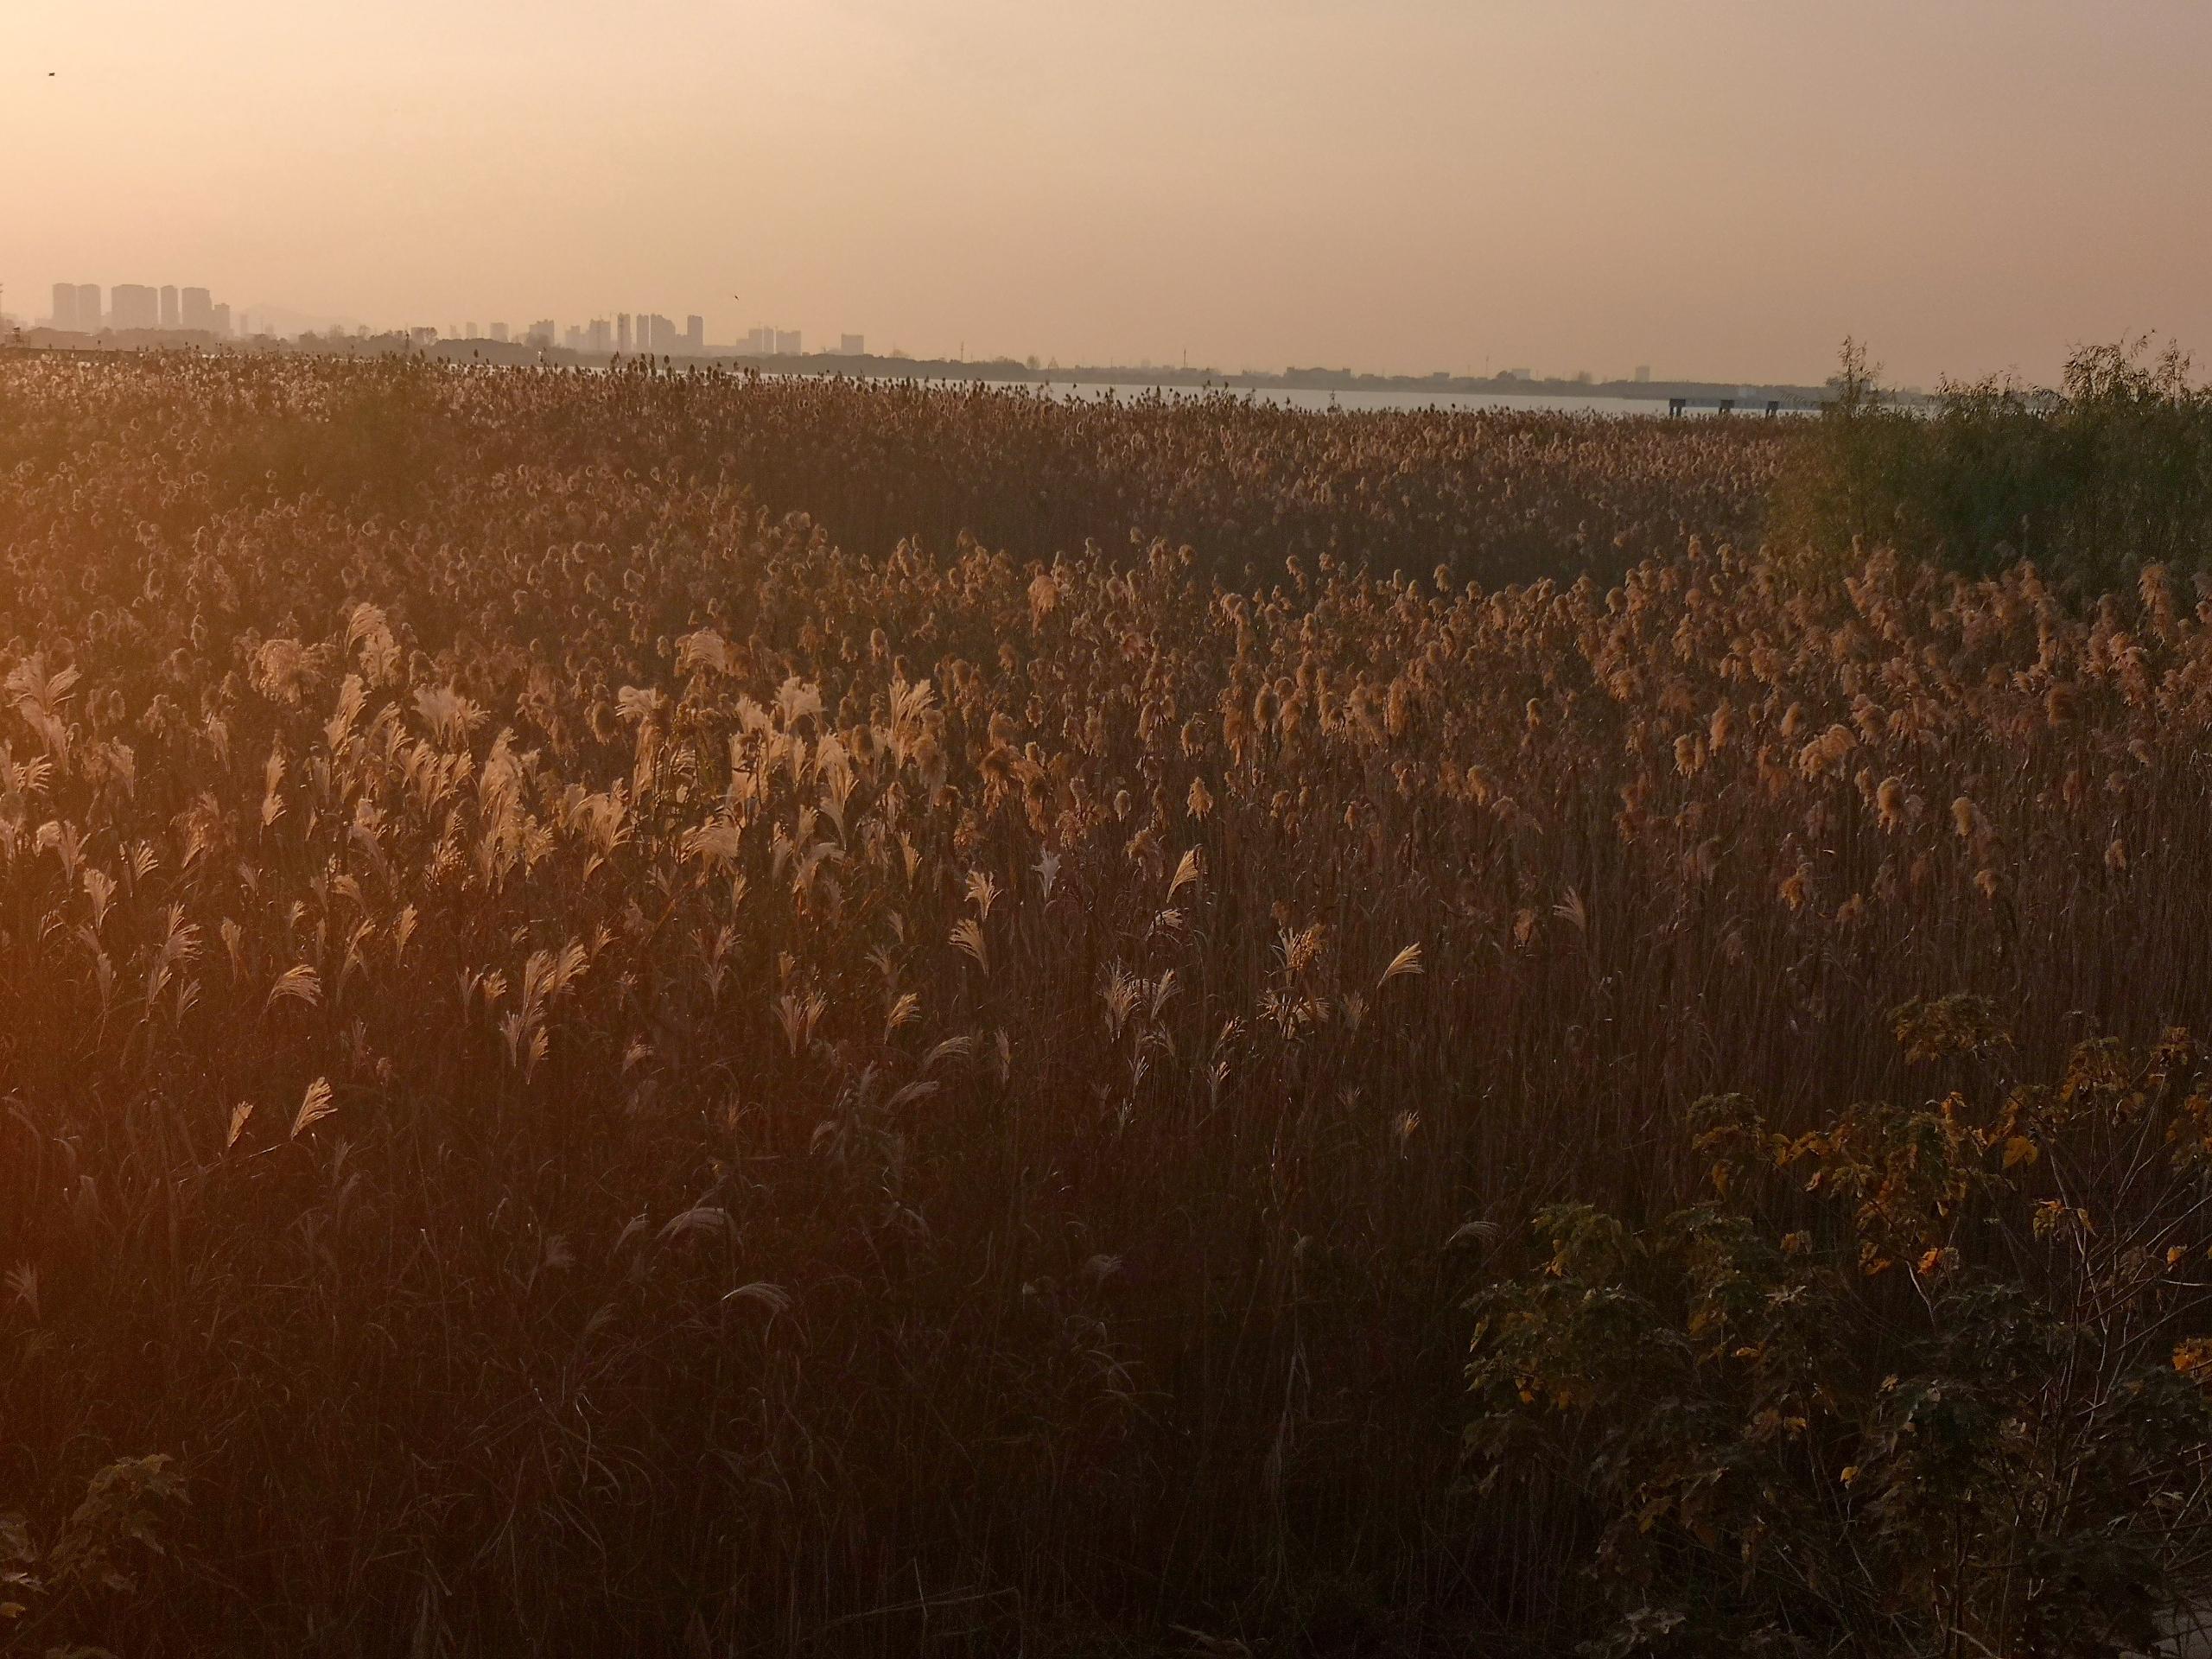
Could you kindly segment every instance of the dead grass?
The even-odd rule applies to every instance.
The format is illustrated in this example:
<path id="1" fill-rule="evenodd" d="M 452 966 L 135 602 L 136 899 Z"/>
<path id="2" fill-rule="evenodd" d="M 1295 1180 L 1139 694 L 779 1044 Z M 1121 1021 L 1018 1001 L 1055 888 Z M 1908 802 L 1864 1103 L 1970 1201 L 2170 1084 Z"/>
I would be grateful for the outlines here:
<path id="1" fill-rule="evenodd" d="M 1886 1015 L 1910 995 L 1980 993 L 2053 1065 L 2073 1037 L 2206 1020 L 2208 612 L 2160 574 L 2081 614 L 2021 570 L 1974 584 L 1871 560 L 1833 592 L 1789 590 L 1761 557 L 1685 533 L 1753 521 L 1777 438 L 1574 420 L 1305 416 L 1229 405 L 1071 412 L 999 397 L 680 378 L 450 374 L 302 362 L 112 363 L 0 370 L 46 445 L 0 469 L 0 1262 L 27 1275 L 0 1313 L 0 1506 L 55 1516 L 117 1456 L 174 1454 L 191 1507 L 141 1592 L 69 1611 L 67 1637 L 130 1651 L 1125 1651 L 1211 1639 L 1324 1651 L 1458 1651 L 1469 1632 L 1515 1630 L 1541 1646 L 1573 1592 L 1564 1502 L 1490 1506 L 1457 1483 L 1469 1316 L 1494 1239 L 1570 1198 L 1638 1215 L 1673 1206 L 1702 1178 L 1678 1132 L 1687 1102 L 1738 1089 L 1798 1128 L 1899 1083 Z M 394 429 L 441 432 L 397 480 L 245 478 L 226 446 L 373 393 Z M 1611 563 L 1613 578 L 1500 586 L 1543 545 L 1559 570 Z"/>

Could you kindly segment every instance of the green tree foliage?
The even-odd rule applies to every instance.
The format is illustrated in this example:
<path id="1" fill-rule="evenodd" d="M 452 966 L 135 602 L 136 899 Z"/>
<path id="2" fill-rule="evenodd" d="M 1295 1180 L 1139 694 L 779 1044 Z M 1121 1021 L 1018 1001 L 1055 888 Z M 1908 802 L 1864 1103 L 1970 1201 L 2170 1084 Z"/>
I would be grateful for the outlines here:
<path id="1" fill-rule="evenodd" d="M 1932 408 L 1906 407 L 1879 388 L 1879 371 L 1860 343 L 1847 339 L 1814 441 L 1801 450 L 1777 487 L 1774 531 L 1817 568 L 1834 566 L 1858 548 L 1885 543 L 1973 574 L 1986 574 L 2026 556 L 2069 585 L 2087 592 L 2126 580 L 2147 563 L 2196 569 L 2212 556 L 2212 389 L 2191 384 L 2190 359 L 2173 345 L 2152 353 L 2147 337 L 2077 348 L 2057 389 L 2031 388 L 2010 375 L 1943 385 Z"/>

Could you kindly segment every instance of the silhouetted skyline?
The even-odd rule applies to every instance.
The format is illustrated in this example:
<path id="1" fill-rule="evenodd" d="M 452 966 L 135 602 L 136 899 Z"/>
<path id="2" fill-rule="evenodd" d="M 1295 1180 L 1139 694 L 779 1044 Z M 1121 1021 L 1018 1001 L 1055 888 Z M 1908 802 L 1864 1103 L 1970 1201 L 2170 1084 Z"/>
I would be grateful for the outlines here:
<path id="1" fill-rule="evenodd" d="M 1391 371 L 1659 372 L 1802 380 L 1825 373 L 1845 333 L 1866 337 L 1897 380 L 2016 367 L 2048 379 L 2072 341 L 2152 329 L 2212 350 L 2212 231 L 2187 206 L 2189 182 L 2212 175 L 2212 134 L 2196 82 L 2212 55 L 2212 9 L 2164 0 L 2117 10 L 2031 0 L 1774 7 L 1688 0 L 1661 7 L 1417 0 L 1045 7 L 1005 0 L 820 0 L 799 9 L 652 0 L 622 29 L 664 50 L 609 55 L 605 11 L 569 1 L 449 8 L 399 0 L 374 16 L 264 0 L 189 11 L 120 0 L 88 28 L 81 12 L 48 3 L 11 14 L 0 148 L 10 160 L 7 308 L 26 318 L 60 275 L 183 270 L 257 312 L 309 306 L 380 325 L 607 316 L 657 295 L 690 296 L 722 340 L 763 322 L 826 340 L 851 327 L 920 355 L 1210 362 L 1228 369 L 1323 362 Z"/>

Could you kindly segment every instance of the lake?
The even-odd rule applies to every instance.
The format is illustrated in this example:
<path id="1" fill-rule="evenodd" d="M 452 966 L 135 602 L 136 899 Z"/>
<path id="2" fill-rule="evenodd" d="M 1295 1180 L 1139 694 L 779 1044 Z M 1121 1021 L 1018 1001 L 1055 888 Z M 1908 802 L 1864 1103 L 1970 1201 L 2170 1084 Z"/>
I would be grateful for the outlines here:
<path id="1" fill-rule="evenodd" d="M 1433 410 L 1453 411 L 1510 410 L 1538 413 L 1666 416 L 1667 399 L 1452 391 L 1420 389 L 1349 389 L 1165 385 L 1138 383 L 1038 382 L 946 379 L 923 383 L 949 386 L 980 384 L 1007 390 L 1025 390 L 1060 401 L 1090 401 L 1110 395 L 1124 402 L 1154 393 L 1172 397 L 1200 397 L 1224 391 L 1262 403 L 1297 410 L 1398 412 Z M 1764 416 L 1764 402 L 1743 402 L 1734 412 L 1738 416 Z M 1689 415 L 1712 416 L 1718 411 L 1711 404 L 1689 408 Z M 1781 413 L 1796 415 L 1815 411 L 1784 405 Z"/>

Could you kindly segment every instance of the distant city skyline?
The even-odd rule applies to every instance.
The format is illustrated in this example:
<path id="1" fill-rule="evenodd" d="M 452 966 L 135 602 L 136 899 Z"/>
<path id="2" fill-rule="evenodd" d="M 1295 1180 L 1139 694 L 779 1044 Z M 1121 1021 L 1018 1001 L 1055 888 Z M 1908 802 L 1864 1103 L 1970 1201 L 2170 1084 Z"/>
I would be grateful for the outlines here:
<path id="1" fill-rule="evenodd" d="M 206 288 L 119 283 L 104 290 L 99 283 L 54 282 L 46 314 L 29 316 L 0 306 L 0 315 L 17 327 L 88 334 L 168 330 L 232 336 L 232 307 L 213 304 Z M 704 355 L 715 351 L 774 355 L 802 354 L 803 331 L 760 324 L 728 341 L 708 339 L 704 314 L 686 313 L 681 326 L 665 314 L 611 312 L 572 323 L 543 317 L 526 325 L 522 338 L 578 352 Z M 255 328 L 256 313 L 280 313 L 289 320 L 300 317 L 287 308 L 251 307 L 238 313 L 236 331 L 240 337 L 264 332 L 285 338 L 313 334 L 405 335 L 415 340 L 473 339 L 506 343 L 511 326 L 504 321 L 434 325 L 410 322 L 378 325 L 321 318 L 288 327 Z M 841 333 L 841 350 L 850 356 L 865 354 L 865 334 Z"/>
<path id="2" fill-rule="evenodd" d="M 723 340 L 764 321 L 824 340 L 855 326 L 917 354 L 1208 362 L 1225 368 L 1327 362 L 1402 373 L 1507 365 L 1814 380 L 1851 333 L 1901 381 L 2017 369 L 2051 380 L 2072 344 L 2149 330 L 2212 353 L 2212 224 L 2188 208 L 2188 181 L 2212 176 L 2212 133 L 2199 82 L 2212 55 L 2212 6 L 2182 0 L 2105 8 L 2059 0 L 1866 0 L 1847 6 L 1545 0 L 1053 3 L 820 0 L 788 7 L 650 0 L 634 26 L 671 48 L 638 66 L 595 48 L 607 14 L 569 0 L 518 10 L 393 0 L 373 15 L 279 0 L 226 0 L 216 10 L 111 0 L 91 28 L 80 9 L 37 0 L 10 10 L 0 72 L 0 151 L 10 171 L 0 280 L 17 315 L 59 275 L 180 271 L 221 293 L 396 325 L 698 310 Z"/>
<path id="3" fill-rule="evenodd" d="M 0 289 L 0 325 L 86 333 L 175 330 L 230 339 L 323 337 L 404 338 L 418 346 L 474 340 L 499 344 L 518 342 L 588 354 L 775 357 L 807 355 L 804 330 L 758 323 L 721 338 L 709 335 L 704 314 L 687 313 L 681 326 L 666 314 L 648 311 L 602 313 L 575 321 L 545 316 L 525 322 L 364 322 L 268 302 L 241 308 L 213 302 L 207 287 L 118 283 L 105 289 L 98 283 L 54 282 L 46 313 L 29 315 Z M 1066 367 L 1215 372 L 1226 377 L 1338 373 L 1399 379 L 1446 378 L 1637 385 L 1661 384 L 1815 385 L 1825 380 L 1832 362 L 1807 375 L 1715 373 L 1694 362 L 1656 372 L 1649 362 L 1595 367 L 1507 365 L 1487 355 L 1479 362 L 1405 368 L 1357 362 L 1330 362 L 1314 353 L 1265 364 L 1193 361 L 1186 347 L 1174 355 L 1135 352 L 1093 357 L 1068 354 Z M 896 343 L 877 349 L 878 357 L 1062 367 L 1061 354 L 995 347 L 970 353 L 965 340 L 939 351 L 913 351 Z M 835 354 L 853 359 L 869 355 L 867 334 L 840 329 Z M 1883 382 L 1916 395 L 1942 375 L 1916 382 L 1892 372 Z"/>
<path id="4" fill-rule="evenodd" d="M 206 288 L 116 284 L 104 309 L 99 283 L 53 283 L 48 315 L 11 319 L 16 325 L 86 334 L 170 329 L 231 340 L 318 338 L 400 339 L 418 348 L 474 341 L 566 350 L 582 355 L 798 357 L 806 355 L 804 331 L 759 323 L 728 340 L 710 339 L 703 314 L 687 312 L 682 326 L 658 311 L 617 312 L 575 322 L 544 316 L 517 327 L 502 321 L 371 325 L 313 317 L 276 307 L 246 308 L 233 321 L 230 305 L 213 303 Z M 1619 372 L 1482 365 L 1409 373 L 1359 364 L 1291 363 L 1262 365 L 1197 365 L 1197 372 L 1224 376 L 1346 375 L 1435 381 L 1453 378 L 1563 385 L 1648 385 L 1654 384 L 1654 368 L 1642 362 Z M 1116 368 L 1150 372 L 1192 372 L 1187 355 L 1174 363 L 1141 355 L 1065 365 L 1071 372 Z M 1032 372 L 1063 367 L 1059 359 L 1007 352 L 971 358 L 953 355 L 938 360 L 1015 364 Z M 835 354 L 844 359 L 870 356 L 866 334 L 841 330 Z M 1728 384 L 1737 378 L 1687 373 L 1661 378 L 1707 385 Z M 918 355 L 893 346 L 878 356 L 908 359 Z M 269 327 L 271 312 L 296 320 L 296 327 Z M 1764 376 L 1758 385 L 1815 385 Z"/>
<path id="5" fill-rule="evenodd" d="M 24 317 L 10 308 L 0 311 L 17 326 L 34 327 L 43 326 L 70 333 L 98 334 L 103 331 L 164 330 L 208 334 L 227 338 L 232 333 L 232 307 L 213 302 L 210 290 L 205 287 L 118 283 L 107 289 L 105 306 L 101 283 L 56 281 L 49 288 L 49 308 L 44 316 Z"/>
<path id="6" fill-rule="evenodd" d="M 180 330 L 229 338 L 323 336 L 403 337 L 421 346 L 447 341 L 485 340 L 502 344 L 517 340 L 540 346 L 600 354 L 805 356 L 804 330 L 758 323 L 727 339 L 709 339 L 704 314 L 687 313 L 681 327 L 663 313 L 620 311 L 575 321 L 540 317 L 515 330 L 507 321 L 376 324 L 319 318 L 291 327 L 266 327 L 267 313 L 297 320 L 304 315 L 277 306 L 249 307 L 235 314 L 228 304 L 214 305 L 205 288 L 116 283 L 104 309 L 99 283 L 53 283 L 50 308 L 44 316 L 11 318 L 17 326 L 96 334 L 102 332 Z M 1478 369 L 1481 378 L 1649 384 L 1654 374 L 1648 363 L 1618 373 L 1600 373 L 1587 368 L 1538 372 L 1525 366 L 1493 367 L 1486 362 Z M 1357 373 L 1405 373 L 1363 365 L 1288 362 L 1265 365 L 1200 365 L 1219 372 L 1274 373 L 1302 367 L 1338 369 Z M 1188 370 L 1187 352 L 1173 362 L 1143 354 L 1100 359 L 1094 366 Z M 1037 353 L 1007 351 L 968 358 L 948 353 L 949 360 L 1015 362 L 1036 370 L 1045 359 Z M 839 331 L 836 355 L 857 358 L 869 355 L 865 333 Z M 1433 375 L 1478 373 L 1475 366 L 1427 371 Z M 917 355 L 893 346 L 881 355 L 900 357 Z"/>
<path id="7" fill-rule="evenodd" d="M 804 356 L 804 330 L 758 323 L 727 338 L 709 338 L 704 314 L 687 313 L 681 327 L 665 313 L 617 311 L 573 322 L 545 316 L 516 327 L 506 321 L 375 324 L 309 315 L 272 305 L 238 310 L 234 327 L 232 306 L 213 304 L 205 288 L 117 283 L 103 309 L 99 283 L 53 283 L 49 311 L 43 316 L 12 318 L 18 326 L 95 334 L 105 331 L 177 329 L 227 338 L 324 336 L 402 336 L 418 345 L 476 340 L 505 344 L 512 340 L 584 353 L 606 354 Z M 1536 371 L 1526 366 L 1495 366 L 1485 363 L 1414 372 L 1484 378 L 1649 384 L 1654 371 L 1647 363 L 1618 373 L 1583 368 Z M 1306 368 L 1403 376 L 1406 372 L 1359 364 L 1325 364 L 1311 359 L 1261 365 L 1198 365 L 1219 373 L 1274 373 Z M 1187 351 L 1173 361 L 1143 353 L 1101 359 L 1084 365 L 1189 370 Z M 947 360 L 1020 362 L 1033 371 L 1048 359 L 1033 352 L 997 351 L 966 358 L 963 340 Z M 840 330 L 836 354 L 855 358 L 869 355 L 867 334 Z M 894 345 L 879 354 L 888 357 L 919 356 Z M 269 326 L 271 315 L 289 320 L 289 325 Z"/>

